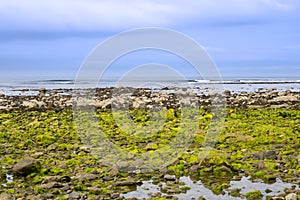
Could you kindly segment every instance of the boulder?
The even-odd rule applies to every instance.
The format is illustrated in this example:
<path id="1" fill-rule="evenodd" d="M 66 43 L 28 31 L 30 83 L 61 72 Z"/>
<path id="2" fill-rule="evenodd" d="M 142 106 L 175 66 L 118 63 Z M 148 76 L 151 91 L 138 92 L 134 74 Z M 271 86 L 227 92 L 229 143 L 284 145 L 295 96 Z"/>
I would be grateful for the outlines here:
<path id="1" fill-rule="evenodd" d="M 29 157 L 28 158 L 24 158 L 24 159 L 17 163 L 13 166 L 13 173 L 17 175 L 23 175 L 25 176 L 32 173 L 37 172 L 41 169 L 41 165 L 40 162 L 33 158 Z"/>

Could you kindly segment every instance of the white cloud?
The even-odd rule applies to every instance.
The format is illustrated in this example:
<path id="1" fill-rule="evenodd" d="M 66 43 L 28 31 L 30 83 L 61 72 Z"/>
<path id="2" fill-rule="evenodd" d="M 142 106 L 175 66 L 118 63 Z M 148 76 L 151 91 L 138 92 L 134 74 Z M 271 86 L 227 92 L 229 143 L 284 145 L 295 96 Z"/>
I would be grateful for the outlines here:
<path id="1" fill-rule="evenodd" d="M 182 0 L 167 0 L 163 1 L 155 0 L 112 0 L 108 1 L 100 0 L 53 0 L 49 1 L 33 0 L 1 0 L 0 7 L 0 31 L 103 31 L 117 31 L 129 28 L 147 26 L 163 26 L 172 27 L 181 26 L 187 23 L 197 23 L 223 20 L 230 19 L 228 20 L 257 19 L 278 15 L 278 13 L 291 11 L 296 0 L 203 0 L 186 1 Z"/>

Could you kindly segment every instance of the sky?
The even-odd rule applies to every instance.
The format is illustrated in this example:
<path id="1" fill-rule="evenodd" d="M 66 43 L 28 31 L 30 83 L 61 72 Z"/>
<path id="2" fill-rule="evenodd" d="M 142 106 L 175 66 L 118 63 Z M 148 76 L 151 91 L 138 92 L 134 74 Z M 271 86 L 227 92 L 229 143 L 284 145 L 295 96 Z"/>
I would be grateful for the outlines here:
<path id="1" fill-rule="evenodd" d="M 98 0 L 0 0 L 0 79 L 13 79 L 37 76 L 64 78 L 65 77 L 74 78 L 84 60 L 95 47 L 106 39 L 123 31 L 137 28 L 150 27 L 158 27 L 171 29 L 180 32 L 193 39 L 199 44 L 204 47 L 218 68 L 223 77 L 293 77 L 300 78 L 300 0 L 168 0 L 112 0 L 108 1 Z M 193 72 L 182 62 L 172 56 L 168 56 L 155 52 L 146 52 L 131 55 L 119 61 L 119 67 L 129 66 L 146 63 L 152 60 L 173 65 L 185 73 L 192 76 Z M 120 71 L 117 66 L 111 70 L 112 74 Z"/>

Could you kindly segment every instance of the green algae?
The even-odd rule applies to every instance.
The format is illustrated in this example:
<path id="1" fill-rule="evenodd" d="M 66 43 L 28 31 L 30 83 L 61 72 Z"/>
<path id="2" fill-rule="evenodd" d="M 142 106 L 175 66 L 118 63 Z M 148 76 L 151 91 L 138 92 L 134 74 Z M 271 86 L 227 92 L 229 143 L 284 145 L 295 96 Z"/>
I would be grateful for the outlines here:
<path id="1" fill-rule="evenodd" d="M 300 142 L 300 111 L 291 109 L 273 109 L 269 108 L 259 109 L 247 109 L 228 109 L 225 125 L 213 149 L 203 158 L 198 157 L 202 150 L 203 141 L 213 115 L 205 110 L 199 110 L 198 127 L 195 136 L 187 151 L 180 155 L 175 162 L 167 167 L 168 172 L 177 176 L 190 175 L 195 180 L 201 180 L 204 185 L 216 194 L 221 194 L 229 185 L 230 180 L 240 173 L 261 179 L 267 183 L 271 183 L 276 177 L 291 182 L 299 181 L 295 175 L 300 173 L 298 149 Z M 43 112 L 31 111 L 14 111 L 0 113 L 0 146 L 1 164 L 0 179 L 1 183 L 6 183 L 5 174 L 10 173 L 12 166 L 26 156 L 35 157 L 42 165 L 42 170 L 38 173 L 32 174 L 25 177 L 17 177 L 23 181 L 10 183 L 5 187 L 1 187 L 0 192 L 15 194 L 26 191 L 26 188 L 33 188 L 34 196 L 54 191 L 40 187 L 45 177 L 52 176 L 64 176 L 73 177 L 82 173 L 95 173 L 100 175 L 94 180 L 77 181 L 73 178 L 69 183 L 74 191 L 78 191 L 82 193 L 89 193 L 88 187 L 97 186 L 102 190 L 92 190 L 91 195 L 100 194 L 109 195 L 113 192 L 129 191 L 135 188 L 117 187 L 112 186 L 114 182 L 102 179 L 102 177 L 111 176 L 119 180 L 126 180 L 129 174 L 121 170 L 114 174 L 110 173 L 112 169 L 99 161 L 97 156 L 93 155 L 85 149 L 74 125 L 72 110 L 50 111 Z M 141 127 L 149 125 L 151 117 L 164 119 L 164 125 L 159 131 L 146 137 L 137 137 L 143 133 L 137 133 L 137 129 L 132 129 L 129 135 L 125 126 L 119 127 L 112 113 L 107 110 L 98 110 L 96 114 L 99 124 L 107 137 L 115 143 L 129 152 L 127 157 L 134 157 L 138 153 L 150 152 L 168 145 L 169 141 L 182 129 L 180 116 L 182 111 L 170 108 L 165 115 L 159 112 L 153 115 L 146 110 L 135 110 L 129 111 L 130 117 Z M 161 171 L 153 171 L 147 174 L 140 173 L 135 177 L 144 180 L 157 177 L 157 182 L 162 179 Z M 61 191 L 57 190 L 57 196 L 60 196 Z M 182 190 L 189 190 L 184 185 Z M 190 170 L 193 166 L 197 170 Z"/>

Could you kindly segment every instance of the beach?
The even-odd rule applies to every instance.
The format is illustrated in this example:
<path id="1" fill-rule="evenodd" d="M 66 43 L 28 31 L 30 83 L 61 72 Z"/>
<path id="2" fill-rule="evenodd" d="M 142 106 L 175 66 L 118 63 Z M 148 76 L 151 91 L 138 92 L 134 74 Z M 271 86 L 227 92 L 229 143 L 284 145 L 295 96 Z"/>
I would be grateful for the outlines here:
<path id="1" fill-rule="evenodd" d="M 49 89 L 45 88 L 19 89 L 17 93 L 4 94 L 0 95 L 0 104 L 1 178 L 0 199 L 163 199 L 269 199 L 273 197 L 278 199 L 299 194 L 300 173 L 299 164 L 300 160 L 297 150 L 299 148 L 300 92 L 292 90 L 279 90 L 273 87 L 246 92 L 237 92 L 226 90 L 223 95 L 205 92 L 205 90 L 184 88 L 166 87 L 158 89 L 148 88 L 111 88 L 79 89 Z M 94 151 L 92 145 L 89 147 L 76 128 L 74 120 L 76 109 L 87 107 L 93 111 L 104 134 L 118 146 L 128 151 L 128 161 L 116 162 L 113 166 L 105 164 Z M 189 146 L 169 164 L 159 169 L 151 168 L 151 162 L 147 162 L 137 169 L 131 162 L 137 154 L 151 153 L 167 145 L 180 131 L 183 109 L 189 109 L 188 114 L 197 111 L 197 129 Z M 166 115 L 165 124 L 157 134 L 141 139 L 128 134 L 126 127 L 116 125 L 116 116 L 112 112 L 113 108 L 118 108 L 118 111 L 127 110 L 135 124 L 146 127 L 150 118 L 148 110 L 154 109 L 156 104 L 165 109 Z M 223 106 L 226 113 L 223 126 L 219 136 L 204 157 L 199 157 L 204 148 L 203 143 L 213 117 L 211 104 L 223 100 L 223 104 L 218 105 Z M 121 94 L 131 94 L 128 101 L 120 101 Z M 92 101 L 80 101 L 81 96 L 92 99 Z M 97 142 L 97 136 L 90 136 Z"/>

